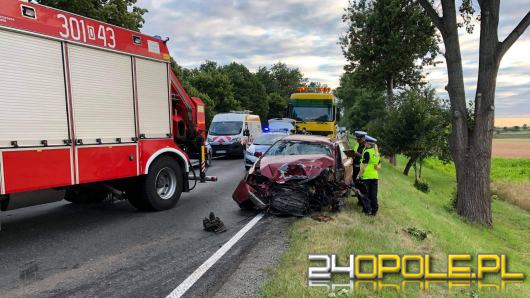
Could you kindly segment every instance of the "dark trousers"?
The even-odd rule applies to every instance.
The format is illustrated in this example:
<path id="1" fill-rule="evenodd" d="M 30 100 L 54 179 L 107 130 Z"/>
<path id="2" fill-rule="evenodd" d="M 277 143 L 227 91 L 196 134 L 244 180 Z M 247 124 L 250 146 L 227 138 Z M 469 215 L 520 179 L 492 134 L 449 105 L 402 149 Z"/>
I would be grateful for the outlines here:
<path id="1" fill-rule="evenodd" d="M 358 166 L 354 166 L 353 171 L 353 183 L 355 188 L 360 190 L 364 188 L 365 187 L 361 186 L 361 182 L 358 180 L 356 180 L 356 178 L 360 171 L 360 165 Z M 358 203 L 356 203 L 360 206 L 362 206 L 362 201 L 361 196 L 357 196 L 358 198 Z"/>
<path id="2" fill-rule="evenodd" d="M 361 199 L 364 214 L 365 213 L 375 215 L 378 210 L 378 201 L 377 197 L 378 189 L 378 179 L 370 179 L 368 180 L 362 180 L 361 182 L 364 186 L 361 192 L 363 192 Z"/>

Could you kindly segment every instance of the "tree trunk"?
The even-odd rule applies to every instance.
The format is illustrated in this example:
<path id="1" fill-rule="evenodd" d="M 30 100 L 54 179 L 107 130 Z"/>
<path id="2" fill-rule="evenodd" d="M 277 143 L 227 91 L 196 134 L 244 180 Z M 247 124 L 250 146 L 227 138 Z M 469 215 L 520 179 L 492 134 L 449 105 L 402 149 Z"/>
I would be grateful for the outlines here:
<path id="1" fill-rule="evenodd" d="M 496 79 L 501 59 L 506 52 L 530 25 L 530 11 L 519 23 L 503 42 L 498 41 L 498 31 L 500 0 L 479 0 L 480 10 L 480 39 L 479 70 L 475 100 L 474 123 L 470 130 L 468 126 L 468 116 L 466 104 L 456 12 L 455 0 L 441 0 L 443 14 L 441 18 L 429 0 L 418 0 L 435 25 L 441 33 L 444 41 L 449 83 L 446 88 L 450 97 L 452 117 L 452 131 L 449 141 L 452 154 L 456 169 L 457 187 L 457 213 L 474 222 L 486 225 L 492 225 L 490 183 L 492 138 L 494 126 L 494 106 Z"/>
<path id="2" fill-rule="evenodd" d="M 417 161 L 415 161 L 414 164 L 415 179 L 415 183 L 416 185 L 419 181 L 418 172 Z"/>
<path id="3" fill-rule="evenodd" d="M 487 201 L 489 198 L 489 175 L 485 177 L 483 174 L 478 172 L 481 166 L 484 161 L 476 156 L 475 142 L 469 137 L 468 116 L 465 93 L 462 66 L 462 62 L 456 17 L 456 9 L 454 1 L 443 1 L 444 25 L 444 29 L 442 33 L 446 50 L 446 59 L 448 71 L 448 84 L 447 88 L 451 103 L 453 129 L 449 140 L 453 159 L 455 163 L 457 183 L 457 213 L 462 216 L 474 222 L 488 225 L 491 224 L 491 214 L 490 205 Z"/>
<path id="4" fill-rule="evenodd" d="M 387 85 L 387 105 L 388 107 L 392 107 L 394 106 L 393 99 L 394 95 L 393 93 L 394 85 L 394 81 L 392 76 L 389 76 L 386 81 Z"/>
<path id="5" fill-rule="evenodd" d="M 419 178 L 421 181 L 422 177 L 423 161 L 423 159 L 422 157 L 419 161 Z"/>
<path id="6" fill-rule="evenodd" d="M 387 99 L 386 106 L 387 104 L 387 109 L 391 109 L 395 106 L 394 100 L 394 96 L 393 92 L 394 86 L 394 80 L 392 76 L 390 76 L 386 79 L 387 89 Z M 397 159 L 395 154 L 393 154 L 387 157 L 390 163 L 394 166 L 398 165 L 397 164 Z"/>
<path id="7" fill-rule="evenodd" d="M 412 166 L 415 162 L 417 158 L 415 157 L 413 157 L 409 159 L 407 163 L 403 172 L 403 175 L 408 176 L 411 168 Z"/>
<path id="8" fill-rule="evenodd" d="M 466 170 L 466 179 L 462 186 L 463 189 L 458 191 L 457 212 L 472 221 L 487 225 L 492 225 L 490 181 L 492 139 L 494 127 L 494 103 L 497 73 L 500 63 L 500 48 L 498 40 L 499 0 L 484 1 L 481 7 L 481 26 L 480 39 L 479 70 L 475 103 L 475 126 L 470 138 L 469 151 Z"/>

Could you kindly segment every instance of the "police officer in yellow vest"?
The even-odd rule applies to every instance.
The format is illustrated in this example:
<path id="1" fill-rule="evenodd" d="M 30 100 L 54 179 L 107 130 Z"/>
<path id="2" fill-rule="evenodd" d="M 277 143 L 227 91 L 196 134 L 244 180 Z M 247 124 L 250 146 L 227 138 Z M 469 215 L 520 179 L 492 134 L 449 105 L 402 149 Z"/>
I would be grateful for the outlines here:
<path id="1" fill-rule="evenodd" d="M 378 202 L 377 198 L 378 188 L 378 181 L 379 177 L 378 172 L 380 161 L 380 157 L 376 143 L 376 139 L 367 135 L 365 138 L 365 148 L 362 154 L 361 166 L 359 174 L 356 177 L 356 181 L 360 181 L 365 186 L 366 191 L 362 197 L 362 202 L 363 212 L 369 215 L 373 215 L 375 216 L 378 210 Z"/>

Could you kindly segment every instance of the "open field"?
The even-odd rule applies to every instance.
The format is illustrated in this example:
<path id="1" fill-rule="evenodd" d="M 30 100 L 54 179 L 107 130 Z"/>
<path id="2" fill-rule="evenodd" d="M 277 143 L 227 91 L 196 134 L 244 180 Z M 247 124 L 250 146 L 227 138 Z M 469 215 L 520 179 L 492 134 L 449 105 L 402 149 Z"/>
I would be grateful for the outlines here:
<path id="1" fill-rule="evenodd" d="M 493 157 L 508 158 L 530 158 L 530 135 L 528 139 L 493 139 Z"/>
<path id="2" fill-rule="evenodd" d="M 494 158 L 492 161 L 491 176 L 492 181 L 491 184 L 492 192 L 501 199 L 516 205 L 526 210 L 530 211 L 530 158 Z M 442 172 L 450 176 L 454 177 L 455 173 L 454 167 L 452 163 L 446 164 L 434 159 L 430 159 L 425 162 L 426 167 Z"/>
<path id="3" fill-rule="evenodd" d="M 498 117 L 496 118 L 495 119 L 495 126 L 498 127 L 505 127 L 522 126 L 525 124 L 530 125 L 530 117 Z"/>
<path id="4" fill-rule="evenodd" d="M 324 223 L 305 218 L 294 223 L 290 230 L 289 248 L 275 272 L 272 279 L 262 287 L 261 294 L 265 297 L 322 297 L 326 295 L 326 289 L 307 287 L 307 272 L 309 264 L 306 254 L 313 253 L 335 253 L 343 258 L 339 260 L 344 264 L 344 256 L 351 254 L 394 253 L 401 254 L 410 253 L 429 254 L 435 259 L 434 266 L 436 271 L 446 271 L 446 254 L 458 252 L 475 255 L 479 253 L 505 253 L 510 260 L 510 270 L 524 273 L 526 277 L 530 272 L 530 244 L 527 239 L 530 228 L 530 213 L 518 207 L 500 200 L 493 200 L 494 227 L 488 228 L 467 223 L 448 208 L 455 185 L 454 176 L 428 167 L 424 169 L 424 179 L 430 184 L 431 190 L 427 195 L 413 188 L 413 177 L 406 177 L 401 174 L 405 160 L 400 158 L 398 167 L 394 168 L 385 163 L 381 173 L 380 188 L 380 211 L 376 218 L 362 215 L 354 199 L 350 199 L 345 210 L 337 215 L 333 221 Z M 443 297 L 449 294 L 460 297 L 530 297 L 530 283 L 526 281 L 521 284 L 507 286 L 506 292 L 498 292 L 487 290 L 477 293 L 477 288 L 457 287 L 447 293 L 447 286 L 439 285 L 429 293 L 421 293 L 416 288 L 397 294 L 394 288 L 385 288 L 377 295 L 371 291 L 363 288 L 354 290 L 349 296 L 361 297 L 380 296 L 386 297 L 407 296 Z M 407 227 L 427 231 L 427 238 L 421 242 L 404 231 Z M 348 279 L 341 276 L 338 282 L 343 283 Z M 389 282 L 395 281 L 392 277 Z"/>

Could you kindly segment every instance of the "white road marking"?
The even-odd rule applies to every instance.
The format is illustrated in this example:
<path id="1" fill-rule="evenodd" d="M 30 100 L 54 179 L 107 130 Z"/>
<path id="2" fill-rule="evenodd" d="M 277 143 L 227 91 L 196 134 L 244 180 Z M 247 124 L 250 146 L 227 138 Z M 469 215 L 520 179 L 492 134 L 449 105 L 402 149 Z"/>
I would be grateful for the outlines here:
<path id="1" fill-rule="evenodd" d="M 246 225 L 218 250 L 207 260 L 200 266 L 165 298 L 179 298 L 183 296 L 211 267 L 237 243 L 240 239 L 262 219 L 265 214 L 261 213 L 257 215 Z"/>

